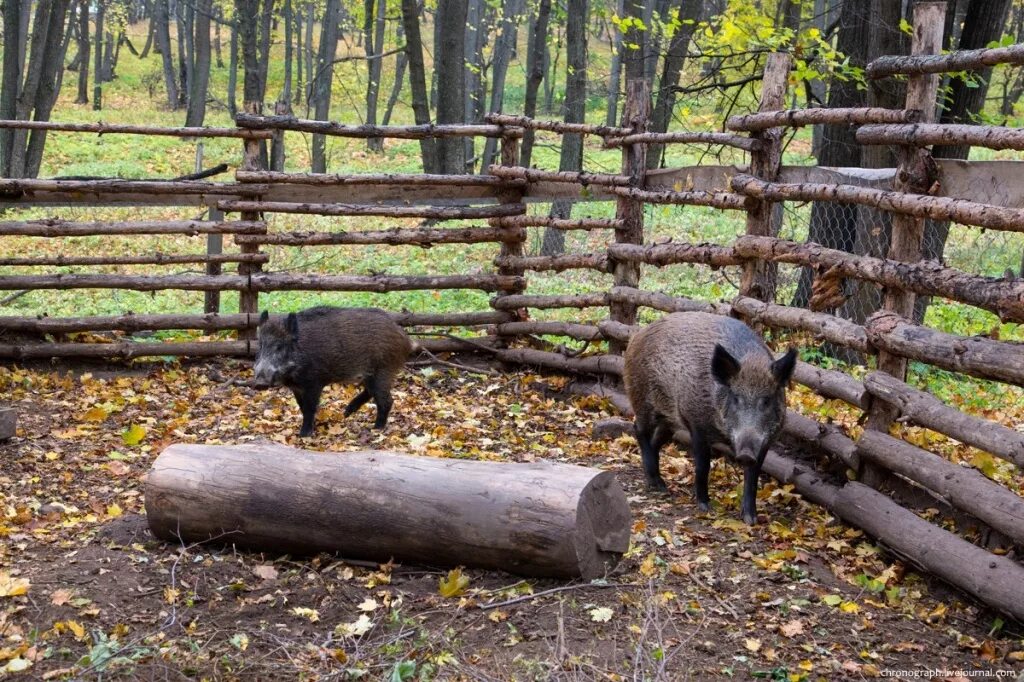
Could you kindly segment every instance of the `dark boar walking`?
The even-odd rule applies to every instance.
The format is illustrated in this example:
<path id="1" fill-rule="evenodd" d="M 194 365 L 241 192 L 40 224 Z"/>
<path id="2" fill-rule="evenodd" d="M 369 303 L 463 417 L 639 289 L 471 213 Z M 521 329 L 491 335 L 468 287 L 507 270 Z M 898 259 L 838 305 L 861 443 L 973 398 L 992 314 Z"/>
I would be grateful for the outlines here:
<path id="1" fill-rule="evenodd" d="M 746 524 L 756 524 L 756 494 L 761 466 L 769 447 L 783 426 L 785 411 L 785 390 L 797 360 L 794 348 L 775 360 L 761 338 L 745 324 L 735 319 L 701 312 L 670 314 L 642 330 L 631 339 L 625 354 L 624 380 L 635 415 L 634 427 L 649 488 L 667 490 L 659 471 L 659 451 L 681 427 L 691 432 L 690 450 L 695 462 L 695 489 L 698 506 L 703 512 L 709 509 L 708 480 L 713 444 L 727 443 L 745 470 L 742 516 Z"/>
<path id="2" fill-rule="evenodd" d="M 374 308 L 343 308 L 320 306 L 271 319 L 266 310 L 261 315 L 258 330 L 260 344 L 254 367 L 255 384 L 260 387 L 283 385 L 292 389 L 303 416 L 300 437 L 313 434 L 315 417 L 323 388 L 332 383 L 362 383 L 363 388 L 345 408 L 345 416 L 349 416 L 372 398 L 378 409 L 374 428 L 384 428 L 393 403 L 390 393 L 395 377 L 415 347 L 403 330 L 382 310 Z"/>

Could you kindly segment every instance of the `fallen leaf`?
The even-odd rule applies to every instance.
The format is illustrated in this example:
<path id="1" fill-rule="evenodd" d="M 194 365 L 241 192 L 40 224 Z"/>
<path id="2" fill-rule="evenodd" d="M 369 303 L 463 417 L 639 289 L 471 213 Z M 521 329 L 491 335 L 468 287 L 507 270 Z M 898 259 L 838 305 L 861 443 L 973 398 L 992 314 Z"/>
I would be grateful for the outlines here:
<path id="1" fill-rule="evenodd" d="M 109 411 L 97 406 L 86 411 L 80 418 L 82 421 L 95 422 L 97 423 L 102 422 L 109 416 Z"/>
<path id="2" fill-rule="evenodd" d="M 359 604 L 357 608 L 365 612 L 371 612 L 375 610 L 380 606 L 378 602 L 371 597 L 367 597 L 363 602 Z"/>
<path id="3" fill-rule="evenodd" d="M 449 571 L 446 577 L 440 579 L 439 584 L 439 591 L 442 596 L 446 598 L 456 597 L 462 595 L 468 587 L 470 582 L 469 577 L 464 575 L 461 568 L 456 568 Z"/>
<path id="4" fill-rule="evenodd" d="M 254 575 L 264 580 L 275 580 L 278 576 L 278 570 L 273 565 L 267 564 L 254 566 L 253 571 Z"/>
<path id="5" fill-rule="evenodd" d="M 134 423 L 122 433 L 122 440 L 125 445 L 131 446 L 138 445 L 146 435 L 146 428 Z"/>
<path id="6" fill-rule="evenodd" d="M 320 618 L 318 611 L 307 607 L 295 607 L 290 610 L 294 615 L 307 618 L 311 622 L 317 622 Z"/>
<path id="7" fill-rule="evenodd" d="M 229 639 L 231 644 L 241 651 L 245 651 L 249 644 L 249 639 L 246 633 L 237 633 Z"/>
<path id="8" fill-rule="evenodd" d="M 361 614 L 357 620 L 351 623 L 342 623 L 335 627 L 335 634 L 339 636 L 361 636 L 370 630 L 373 624 L 370 618 L 365 614 Z"/>
<path id="9" fill-rule="evenodd" d="M 597 622 L 609 622 L 613 615 L 612 609 L 607 607 L 597 607 L 589 610 L 589 614 L 592 621 Z"/>
<path id="10" fill-rule="evenodd" d="M 11 577 L 8 573 L 0 571 L 0 597 L 12 597 L 26 595 L 30 587 L 30 582 L 28 579 Z"/>
<path id="11" fill-rule="evenodd" d="M 762 643 L 760 639 L 752 638 L 746 638 L 745 641 L 745 646 L 748 651 L 753 652 L 757 652 L 761 647 Z"/>
<path id="12" fill-rule="evenodd" d="M 73 596 L 73 592 L 70 590 L 61 588 L 54 591 L 51 596 L 51 604 L 57 606 L 62 606 L 68 603 Z"/>
<path id="13" fill-rule="evenodd" d="M 780 626 L 780 632 L 785 636 L 790 638 L 803 633 L 804 629 L 803 622 L 798 619 L 789 622 Z"/>

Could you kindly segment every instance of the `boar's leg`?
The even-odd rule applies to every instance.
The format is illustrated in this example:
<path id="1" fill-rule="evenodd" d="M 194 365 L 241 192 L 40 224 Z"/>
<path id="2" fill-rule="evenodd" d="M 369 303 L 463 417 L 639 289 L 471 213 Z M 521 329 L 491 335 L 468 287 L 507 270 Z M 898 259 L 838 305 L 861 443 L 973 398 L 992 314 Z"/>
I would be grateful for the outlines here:
<path id="1" fill-rule="evenodd" d="M 374 426 L 375 429 L 383 429 L 386 425 L 389 414 L 392 408 L 393 402 L 390 394 L 391 386 L 391 377 L 373 376 L 366 380 L 366 389 L 372 396 L 377 409 L 377 414 Z"/>
<path id="2" fill-rule="evenodd" d="M 371 397 L 369 390 L 365 388 L 357 394 L 349 403 L 344 410 L 344 415 L 347 417 L 351 415 L 366 403 Z"/>
<path id="3" fill-rule="evenodd" d="M 744 468 L 744 487 L 741 505 L 743 521 L 749 525 L 755 525 L 757 520 L 756 503 L 756 499 L 761 466 L 765 456 L 763 453 L 754 464 L 749 465 Z"/>
<path id="4" fill-rule="evenodd" d="M 641 451 L 642 464 L 644 470 L 648 488 L 654 491 L 664 492 L 668 490 L 667 486 L 660 474 L 660 450 L 670 437 L 670 431 L 653 411 L 648 409 L 642 409 L 637 412 L 634 423 L 635 434 Z"/>
<path id="5" fill-rule="evenodd" d="M 710 467 L 712 457 L 711 444 L 706 434 L 702 429 L 694 428 L 691 432 L 691 440 L 690 451 L 694 460 L 695 472 L 695 493 L 698 509 L 703 512 L 709 511 L 710 505 L 708 487 Z"/>
<path id="6" fill-rule="evenodd" d="M 294 388 L 293 391 L 302 414 L 302 425 L 299 434 L 300 437 L 307 437 L 312 435 L 314 431 L 315 416 L 318 408 L 322 391 L 322 386 L 307 386 L 299 388 Z"/>

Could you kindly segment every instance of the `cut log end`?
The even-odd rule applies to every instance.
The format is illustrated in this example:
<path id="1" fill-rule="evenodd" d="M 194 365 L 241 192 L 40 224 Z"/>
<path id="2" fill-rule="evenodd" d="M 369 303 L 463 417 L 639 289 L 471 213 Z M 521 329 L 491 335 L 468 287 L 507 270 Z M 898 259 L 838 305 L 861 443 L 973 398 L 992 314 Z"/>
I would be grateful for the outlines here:
<path id="1" fill-rule="evenodd" d="M 16 434 L 17 414 L 16 409 L 12 408 L 0 408 L 0 441 L 12 438 Z"/>
<path id="2" fill-rule="evenodd" d="M 617 565 L 620 558 L 628 550 L 631 530 L 631 516 L 625 494 L 614 475 L 608 472 L 602 472 L 590 480 L 582 492 L 576 510 L 576 526 L 573 537 L 577 560 L 581 577 L 588 580 L 603 577 Z"/>

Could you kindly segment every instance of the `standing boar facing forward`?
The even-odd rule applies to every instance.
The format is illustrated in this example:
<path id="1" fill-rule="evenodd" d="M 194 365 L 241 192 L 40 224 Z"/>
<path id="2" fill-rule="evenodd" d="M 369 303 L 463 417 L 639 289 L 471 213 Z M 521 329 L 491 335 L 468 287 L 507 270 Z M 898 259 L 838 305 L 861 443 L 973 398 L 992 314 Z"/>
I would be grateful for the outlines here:
<path id="1" fill-rule="evenodd" d="M 382 310 L 374 308 L 343 308 L 319 306 L 282 317 L 271 318 L 266 310 L 262 313 L 258 328 L 259 348 L 254 367 L 255 383 L 259 388 L 282 384 L 292 390 L 302 413 L 301 437 L 313 435 L 315 417 L 323 388 L 332 383 L 350 384 L 361 383 L 363 388 L 345 408 L 345 416 L 349 416 L 372 398 L 377 408 L 374 428 L 384 428 L 393 403 L 390 393 L 395 377 L 415 347 L 403 330 Z"/>
<path id="2" fill-rule="evenodd" d="M 745 324 L 732 318 L 699 312 L 673 313 L 644 328 L 631 339 L 625 354 L 624 380 L 635 415 L 634 427 L 649 488 L 657 490 L 667 489 L 659 471 L 659 451 L 680 428 L 690 431 L 690 450 L 695 462 L 695 491 L 699 510 L 709 510 L 708 481 L 713 444 L 726 443 L 745 470 L 741 517 L 750 525 L 756 524 L 756 494 L 760 469 L 768 449 L 783 426 L 786 407 L 785 390 L 795 366 L 796 352 L 793 348 L 776 360 L 760 337 Z"/>

